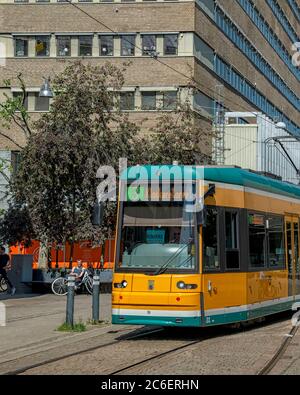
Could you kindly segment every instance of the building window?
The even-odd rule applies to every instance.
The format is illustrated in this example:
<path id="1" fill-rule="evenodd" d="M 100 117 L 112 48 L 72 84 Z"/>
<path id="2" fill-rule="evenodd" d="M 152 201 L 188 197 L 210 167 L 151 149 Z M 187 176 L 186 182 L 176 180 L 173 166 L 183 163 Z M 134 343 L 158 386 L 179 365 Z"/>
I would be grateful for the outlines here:
<path id="1" fill-rule="evenodd" d="M 37 94 L 36 92 L 35 97 L 35 108 L 34 106 L 35 111 L 41 111 L 45 112 L 49 111 L 50 103 L 50 99 L 46 97 L 40 97 L 38 92 Z"/>
<path id="2" fill-rule="evenodd" d="M 220 270 L 220 264 L 218 250 L 218 236 L 217 238 L 218 230 L 218 213 L 217 209 L 213 208 L 207 208 L 206 219 L 206 223 L 202 230 L 203 255 L 203 267 L 204 271 L 213 271 Z"/>
<path id="3" fill-rule="evenodd" d="M 36 39 L 35 47 L 36 51 L 36 56 L 49 56 L 50 52 L 50 36 L 37 36 Z"/>
<path id="4" fill-rule="evenodd" d="M 285 258 L 284 235 L 284 229 L 283 218 L 274 216 L 268 219 L 268 234 L 269 238 L 268 249 L 268 255 L 270 268 L 274 269 L 279 268 L 284 268 L 285 264 Z"/>
<path id="5" fill-rule="evenodd" d="M 168 91 L 163 93 L 163 110 L 176 110 L 177 106 L 177 91 Z"/>
<path id="6" fill-rule="evenodd" d="M 142 96 L 141 94 L 142 100 L 142 104 L 141 109 L 144 110 L 156 110 L 156 92 L 142 92 Z"/>
<path id="7" fill-rule="evenodd" d="M 250 264 L 250 268 L 253 269 L 262 268 L 266 267 L 265 251 L 266 243 L 266 238 L 265 219 L 264 215 L 256 214 L 248 214 L 249 234 L 249 244 Z"/>
<path id="8" fill-rule="evenodd" d="M 155 53 L 156 51 L 156 36 L 154 35 L 143 35 L 142 38 L 142 50 L 143 50 L 142 54 L 145 55 L 151 55 Z"/>
<path id="9" fill-rule="evenodd" d="M 120 95 L 120 110 L 125 111 L 132 111 L 135 109 L 134 96 L 134 92 L 122 92 Z"/>
<path id="10" fill-rule="evenodd" d="M 225 233 L 226 239 L 225 237 L 226 243 L 226 269 L 240 269 L 239 248 L 238 225 L 238 212 L 225 212 Z"/>
<path id="11" fill-rule="evenodd" d="M 57 36 L 57 56 L 63 57 L 64 56 L 71 56 L 71 37 L 69 36 Z"/>
<path id="12" fill-rule="evenodd" d="M 178 49 L 178 38 L 177 34 L 171 34 L 169 35 L 164 35 L 164 55 L 177 55 Z"/>
<path id="13" fill-rule="evenodd" d="M 28 37 L 16 37 L 15 40 L 15 56 L 18 57 L 27 57 L 28 55 Z"/>
<path id="14" fill-rule="evenodd" d="M 20 106 L 21 106 L 23 98 L 23 92 L 13 92 L 13 99 L 19 99 Z M 28 109 L 28 93 L 26 93 L 25 101 L 24 103 L 24 107 L 27 111 Z"/>
<path id="15" fill-rule="evenodd" d="M 104 35 L 99 37 L 100 43 L 100 56 L 113 56 L 114 48 L 114 37 L 109 35 Z"/>
<path id="16" fill-rule="evenodd" d="M 124 56 L 134 56 L 135 54 L 135 36 L 133 35 L 125 35 L 121 36 L 121 55 Z"/>
<path id="17" fill-rule="evenodd" d="M 92 49 L 93 37 L 91 36 L 79 36 L 79 56 L 92 56 Z"/>

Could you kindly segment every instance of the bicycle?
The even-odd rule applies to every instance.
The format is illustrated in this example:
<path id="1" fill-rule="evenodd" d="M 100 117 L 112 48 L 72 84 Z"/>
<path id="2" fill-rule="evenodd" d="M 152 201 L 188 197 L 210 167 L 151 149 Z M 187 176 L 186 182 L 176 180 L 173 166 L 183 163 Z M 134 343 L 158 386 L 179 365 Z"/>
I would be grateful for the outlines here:
<path id="1" fill-rule="evenodd" d="M 56 295 L 58 296 L 62 296 L 67 295 L 68 291 L 67 283 L 68 281 L 66 277 L 59 277 L 53 281 L 51 285 L 52 292 Z M 83 278 L 79 286 L 76 286 L 75 291 L 86 289 L 85 290 L 90 294 L 94 293 L 93 292 L 93 277 L 92 273 L 88 270 L 86 270 L 84 274 Z"/>
<path id="2" fill-rule="evenodd" d="M 6 280 L 4 279 L 2 275 L 0 275 L 0 292 L 6 292 L 8 287 Z"/>

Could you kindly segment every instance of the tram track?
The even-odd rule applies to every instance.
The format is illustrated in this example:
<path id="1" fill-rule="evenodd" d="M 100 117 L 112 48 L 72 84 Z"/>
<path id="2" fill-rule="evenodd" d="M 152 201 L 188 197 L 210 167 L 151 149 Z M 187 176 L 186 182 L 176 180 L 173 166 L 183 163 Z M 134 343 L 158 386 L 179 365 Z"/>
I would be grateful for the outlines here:
<path id="1" fill-rule="evenodd" d="M 92 338 L 85 344 L 85 348 L 80 350 L 64 353 L 64 355 L 53 355 L 50 350 L 46 350 L 46 356 L 39 352 L 28 355 L 28 360 L 24 357 L 19 366 L 13 366 L 15 360 L 11 360 L 12 364 L 2 374 L 8 375 L 31 374 L 47 369 L 47 365 L 55 371 L 59 371 L 55 364 L 58 361 L 58 365 L 68 358 L 79 356 L 97 351 L 103 349 L 108 358 L 113 355 L 112 353 L 124 355 L 131 349 L 134 343 L 130 345 L 129 341 L 136 340 L 142 340 L 133 348 L 138 352 L 129 359 L 124 360 L 117 366 L 106 369 L 104 374 L 112 375 L 125 374 L 136 374 L 140 369 L 145 370 L 152 366 L 151 362 L 162 364 L 164 364 L 168 357 L 177 358 L 176 354 L 194 349 L 197 345 L 210 339 L 215 338 L 229 334 L 249 332 L 257 328 L 252 327 L 244 329 L 242 332 L 232 329 L 217 328 L 201 334 L 192 333 L 188 337 L 182 338 L 182 332 L 176 333 L 167 331 L 161 327 L 137 329 L 128 333 L 126 329 L 112 330 L 105 333 L 115 335 L 119 337 L 108 338 L 106 343 L 94 344 Z M 284 340 L 276 354 L 258 373 L 254 371 L 253 374 L 265 375 L 272 371 L 284 353 L 296 334 L 298 328 L 294 327 Z M 153 342 L 153 347 L 148 349 L 146 355 L 140 352 L 142 345 L 145 341 Z M 178 342 L 175 344 L 169 344 L 165 343 L 162 349 L 158 343 L 165 339 Z M 271 325 L 281 323 L 281 320 L 271 321 Z M 269 324 L 259 325 L 258 329 L 269 326 Z M 73 359 L 73 363 L 78 363 Z M 158 334 L 158 338 L 154 335 Z M 197 338 L 193 338 L 196 334 Z"/>
<path id="2" fill-rule="evenodd" d="M 37 363 L 32 363 L 20 368 L 8 371 L 7 371 L 1 375 L 19 375 L 28 371 L 32 369 L 38 368 L 52 363 L 58 362 L 67 358 L 98 350 L 107 347 L 116 345 L 122 342 L 130 340 L 134 340 L 151 335 L 157 333 L 161 332 L 165 329 L 161 328 L 154 328 L 156 329 L 151 328 L 151 330 L 145 330 L 138 333 L 134 335 L 128 334 L 122 335 L 115 340 L 106 343 L 101 345 L 89 347 L 82 350 L 73 352 L 67 353 L 63 355 L 47 359 L 47 360 Z M 12 362 L 16 362 L 21 358 L 17 358 L 12 360 L 4 362 L 3 364 L 7 364 L 7 362 L 14 363 Z M 40 354 L 40 352 L 36 352 L 28 355 L 25 357 L 32 357 L 35 355 Z M 2 364 L 0 363 L 0 369 Z"/>
<path id="3" fill-rule="evenodd" d="M 265 375 L 269 375 L 277 365 L 278 363 L 282 358 L 286 352 L 291 343 L 295 337 L 299 329 L 299 326 L 295 325 L 286 336 L 283 340 L 280 346 L 277 350 L 273 356 L 265 365 L 261 370 L 257 372 L 257 375 L 261 376 Z"/>
<path id="4" fill-rule="evenodd" d="M 33 315 L 28 315 L 24 316 L 14 317 L 10 319 L 7 320 L 8 323 L 14 322 L 21 321 L 29 319 L 33 319 L 37 318 L 44 317 L 61 314 L 65 313 L 65 308 L 64 310 L 60 310 L 49 313 L 41 313 Z"/>
<path id="5" fill-rule="evenodd" d="M 109 373 L 111 375 L 115 375 L 127 372 L 127 371 L 143 365 L 154 360 L 160 359 L 173 353 L 185 350 L 188 348 L 198 344 L 207 339 L 208 338 L 204 338 L 197 341 L 191 342 L 189 343 L 175 348 L 164 352 L 157 355 L 152 356 L 143 360 L 127 366 L 117 370 Z"/>

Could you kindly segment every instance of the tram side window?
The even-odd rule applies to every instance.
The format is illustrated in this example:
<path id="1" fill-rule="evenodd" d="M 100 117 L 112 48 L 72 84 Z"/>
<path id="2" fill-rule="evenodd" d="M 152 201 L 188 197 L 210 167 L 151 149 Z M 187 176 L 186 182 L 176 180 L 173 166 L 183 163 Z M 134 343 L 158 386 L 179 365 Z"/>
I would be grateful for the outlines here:
<path id="1" fill-rule="evenodd" d="M 270 268 L 276 269 L 277 268 L 284 268 L 285 264 L 285 259 L 284 236 L 284 230 L 283 217 L 275 217 L 269 218 L 269 227 L 268 231 L 269 239 L 269 244 L 268 255 Z"/>
<path id="2" fill-rule="evenodd" d="M 250 264 L 250 268 L 254 269 L 257 268 L 262 268 L 266 267 L 265 247 L 266 245 L 266 235 L 265 218 L 263 215 L 255 214 L 248 214 L 249 234 L 249 244 Z"/>
<path id="3" fill-rule="evenodd" d="M 218 223 L 217 216 L 218 218 L 218 213 L 217 209 L 212 208 L 208 208 L 206 218 L 206 224 L 203 228 L 202 236 L 203 244 L 203 267 L 205 271 L 213 271 L 220 270 L 220 265 L 218 253 L 218 236 L 217 238 L 218 230 Z"/>
<path id="4" fill-rule="evenodd" d="M 230 270 L 235 269 L 239 269 L 240 267 L 239 251 L 238 228 L 238 212 L 226 212 L 225 215 L 226 242 L 226 269 Z"/>

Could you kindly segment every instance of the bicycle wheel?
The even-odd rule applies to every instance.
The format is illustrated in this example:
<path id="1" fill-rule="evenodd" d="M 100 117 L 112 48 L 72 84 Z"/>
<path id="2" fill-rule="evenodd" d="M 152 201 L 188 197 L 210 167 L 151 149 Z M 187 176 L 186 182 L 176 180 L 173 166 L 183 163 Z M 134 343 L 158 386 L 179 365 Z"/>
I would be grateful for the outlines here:
<path id="1" fill-rule="evenodd" d="M 85 282 L 85 287 L 88 293 L 91 294 L 93 293 L 93 278 L 90 276 L 88 276 Z"/>
<path id="2" fill-rule="evenodd" d="M 1 275 L 0 280 L 0 292 L 4 292 L 7 291 L 7 283 Z"/>
<path id="3" fill-rule="evenodd" d="M 66 295 L 68 291 L 67 288 L 67 279 L 60 277 L 59 277 L 52 282 L 51 287 L 52 290 L 55 295 L 61 296 Z"/>

